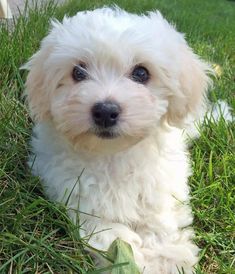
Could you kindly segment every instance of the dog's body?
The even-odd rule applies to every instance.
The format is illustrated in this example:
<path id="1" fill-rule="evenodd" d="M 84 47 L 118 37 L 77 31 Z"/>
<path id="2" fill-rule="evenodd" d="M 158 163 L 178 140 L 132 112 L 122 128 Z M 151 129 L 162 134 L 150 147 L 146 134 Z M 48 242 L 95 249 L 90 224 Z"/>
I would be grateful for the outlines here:
<path id="1" fill-rule="evenodd" d="M 187 184 L 187 179 L 190 174 L 189 160 L 187 156 L 180 131 L 172 128 L 165 132 L 159 132 L 127 150 L 122 151 L 113 155 L 95 156 L 74 152 L 66 140 L 59 137 L 57 133 L 50 124 L 42 124 L 35 128 L 36 137 L 32 142 L 34 150 L 37 157 L 34 161 L 33 168 L 34 173 L 42 178 L 47 195 L 53 200 L 66 202 L 69 196 L 68 209 L 75 209 L 69 212 L 74 221 L 78 212 L 82 226 L 81 234 L 86 237 L 97 231 L 90 239 L 90 244 L 98 249 L 107 250 L 110 244 L 118 237 L 130 243 L 134 251 L 137 263 L 141 269 L 146 268 L 145 273 L 178 273 L 177 266 L 180 270 L 183 266 L 186 273 L 190 273 L 190 267 L 196 263 L 197 247 L 191 243 L 192 230 L 183 228 L 192 223 L 192 215 L 188 205 L 189 191 Z"/>
<path id="2" fill-rule="evenodd" d="M 203 114 L 204 96 L 210 81 L 206 74 L 209 67 L 194 55 L 182 36 L 157 13 L 151 13 L 147 16 L 132 15 L 120 10 L 105 8 L 86 13 L 79 13 L 73 18 L 64 20 L 63 24 L 55 23 L 51 33 L 44 40 L 40 51 L 33 57 L 28 66 L 30 70 L 27 82 L 28 99 L 32 114 L 37 121 L 32 142 L 33 151 L 37 158 L 32 157 L 33 173 L 41 177 L 47 194 L 50 199 L 65 203 L 68 207 L 71 218 L 75 221 L 78 213 L 83 236 L 93 235 L 89 238 L 89 243 L 96 248 L 106 250 L 112 242 L 118 237 L 130 243 L 140 270 L 147 274 L 177 273 L 183 268 L 186 273 L 192 273 L 197 260 L 198 249 L 192 242 L 193 232 L 187 226 L 193 221 L 189 204 L 189 189 L 187 184 L 190 168 L 182 127 L 189 118 Z"/>

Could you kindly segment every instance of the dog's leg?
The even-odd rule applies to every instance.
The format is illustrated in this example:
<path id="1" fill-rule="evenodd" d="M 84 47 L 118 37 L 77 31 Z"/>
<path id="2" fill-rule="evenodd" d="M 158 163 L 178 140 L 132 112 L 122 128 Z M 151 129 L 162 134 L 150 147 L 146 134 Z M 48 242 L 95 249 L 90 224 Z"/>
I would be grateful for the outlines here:
<path id="1" fill-rule="evenodd" d="M 143 243 L 141 251 L 144 256 L 146 265 L 146 274 L 172 274 L 185 273 L 190 274 L 194 272 L 194 268 L 198 260 L 197 255 L 199 250 L 197 246 L 192 242 L 193 235 L 193 231 L 187 228 L 185 229 L 177 229 L 173 232 L 168 234 L 166 230 L 160 234 L 154 232 L 146 226 L 136 231 L 141 236 Z"/>
<path id="2" fill-rule="evenodd" d="M 139 267 L 142 271 L 146 265 L 144 256 L 142 253 L 141 248 L 143 244 L 141 237 L 133 230 L 127 226 L 123 224 L 112 222 L 105 220 L 100 219 L 94 220 L 95 217 L 91 217 L 85 218 L 85 221 L 83 217 L 79 220 L 83 224 L 81 228 L 81 235 L 86 239 L 87 239 L 89 244 L 93 247 L 97 249 L 107 251 L 113 241 L 119 238 L 124 241 L 131 245 L 136 263 Z"/>

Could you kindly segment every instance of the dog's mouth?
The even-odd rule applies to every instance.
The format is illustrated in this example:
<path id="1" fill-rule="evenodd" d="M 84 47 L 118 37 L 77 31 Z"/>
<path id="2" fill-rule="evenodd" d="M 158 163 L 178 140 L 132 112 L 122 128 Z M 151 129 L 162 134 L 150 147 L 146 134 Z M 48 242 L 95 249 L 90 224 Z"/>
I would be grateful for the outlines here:
<path id="1" fill-rule="evenodd" d="M 99 132 L 95 132 L 95 134 L 98 138 L 107 139 L 112 139 L 116 138 L 120 136 L 119 134 L 111 131 L 97 131 Z"/>
<path id="2" fill-rule="evenodd" d="M 117 138 L 121 136 L 120 130 L 117 128 L 105 128 L 93 126 L 93 127 L 90 128 L 87 133 L 94 135 L 99 138 L 102 139 L 113 139 Z"/>

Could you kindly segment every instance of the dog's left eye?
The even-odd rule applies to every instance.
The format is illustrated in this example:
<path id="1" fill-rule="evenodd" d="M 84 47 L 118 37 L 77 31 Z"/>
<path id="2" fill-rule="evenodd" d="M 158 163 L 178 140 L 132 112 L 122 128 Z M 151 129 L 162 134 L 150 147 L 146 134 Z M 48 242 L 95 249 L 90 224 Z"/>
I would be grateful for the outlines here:
<path id="1" fill-rule="evenodd" d="M 73 69 L 72 76 L 75 81 L 80 81 L 84 80 L 88 78 L 88 74 L 84 66 L 78 65 L 76 65 Z"/>
<path id="2" fill-rule="evenodd" d="M 131 74 L 131 76 L 132 80 L 133 80 L 140 83 L 144 84 L 149 80 L 150 76 L 149 72 L 145 67 L 141 66 L 136 66 L 133 70 Z"/>

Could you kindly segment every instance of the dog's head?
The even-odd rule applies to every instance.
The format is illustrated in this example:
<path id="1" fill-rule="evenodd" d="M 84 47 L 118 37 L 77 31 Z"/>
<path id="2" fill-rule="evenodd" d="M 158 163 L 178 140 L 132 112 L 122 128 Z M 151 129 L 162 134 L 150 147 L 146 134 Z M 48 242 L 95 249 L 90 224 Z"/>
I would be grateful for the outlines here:
<path id="1" fill-rule="evenodd" d="M 133 15 L 118 9 L 103 8 L 92 11 L 82 12 L 71 18 L 65 18 L 62 23 L 53 22 L 49 35 L 42 41 L 41 48 L 31 59 L 27 65 L 30 71 L 26 83 L 26 91 L 31 113 L 36 121 L 50 120 L 57 129 L 58 133 L 66 137 L 75 147 L 92 150 L 112 149 L 117 150 L 123 149 L 140 141 L 148 136 L 165 122 L 177 127 L 181 127 L 186 117 L 200 112 L 209 82 L 207 75 L 208 66 L 197 57 L 187 45 L 182 34 L 178 33 L 158 12 L 150 13 L 146 16 Z"/>

